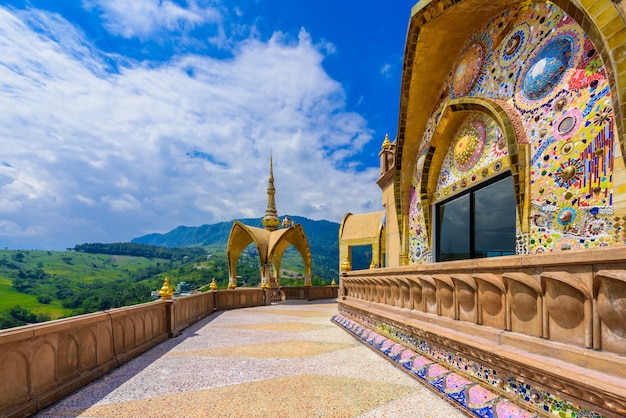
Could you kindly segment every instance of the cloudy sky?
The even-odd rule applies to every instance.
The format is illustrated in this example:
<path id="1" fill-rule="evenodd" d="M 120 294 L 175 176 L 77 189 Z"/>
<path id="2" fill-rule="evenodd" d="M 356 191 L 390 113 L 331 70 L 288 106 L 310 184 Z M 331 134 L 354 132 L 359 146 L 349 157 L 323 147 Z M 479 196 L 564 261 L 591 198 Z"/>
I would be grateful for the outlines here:
<path id="1" fill-rule="evenodd" d="M 0 0 L 0 248 L 62 250 L 79 243 L 127 241 L 150 232 L 166 232 L 180 225 L 195 226 L 246 217 L 264 216 L 270 152 L 273 156 L 278 213 L 338 221 L 348 211 L 355 213 L 380 210 L 380 191 L 375 183 L 378 176 L 378 151 L 386 133 L 396 136 L 403 51 L 412 0 L 377 1 L 337 0 L 62 0 Z"/>

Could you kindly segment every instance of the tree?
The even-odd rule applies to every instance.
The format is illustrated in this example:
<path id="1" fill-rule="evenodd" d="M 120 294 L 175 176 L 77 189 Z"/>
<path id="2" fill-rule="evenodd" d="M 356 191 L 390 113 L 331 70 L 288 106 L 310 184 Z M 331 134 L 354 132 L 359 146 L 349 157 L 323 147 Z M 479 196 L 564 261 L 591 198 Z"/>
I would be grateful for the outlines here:
<path id="1" fill-rule="evenodd" d="M 42 304 L 47 304 L 51 303 L 52 299 L 49 295 L 38 295 L 37 297 L 37 301 Z"/>

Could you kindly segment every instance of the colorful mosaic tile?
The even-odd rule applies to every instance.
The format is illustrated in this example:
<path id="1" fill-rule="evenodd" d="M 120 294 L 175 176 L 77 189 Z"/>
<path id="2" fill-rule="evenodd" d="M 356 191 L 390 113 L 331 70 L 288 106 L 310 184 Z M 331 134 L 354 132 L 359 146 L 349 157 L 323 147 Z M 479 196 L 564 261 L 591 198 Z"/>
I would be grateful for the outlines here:
<path id="1" fill-rule="evenodd" d="M 359 323 L 370 329 L 384 330 L 386 337 L 407 348 L 395 359 L 387 358 L 396 362 L 413 375 L 429 383 L 443 394 L 454 400 L 477 416 L 498 418 L 509 417 L 524 417 L 537 416 L 531 411 L 536 410 L 558 417 L 576 418 L 580 417 L 603 418 L 602 414 L 574 404 L 551 393 L 534 387 L 530 384 L 511 376 L 502 376 L 492 368 L 464 357 L 458 353 L 453 353 L 399 329 L 390 323 L 382 323 L 370 317 L 358 314 L 349 310 L 343 309 L 332 320 L 358 338 L 346 323 Z M 465 382 L 469 382 L 463 389 L 454 392 L 454 388 L 460 388 Z"/>
<path id="2" fill-rule="evenodd" d="M 445 138 L 432 138 L 446 105 L 451 99 L 468 98 L 494 99 L 501 102 L 527 135 L 519 141 L 530 145 L 529 178 L 531 197 L 530 218 L 530 231 L 521 231 L 519 227 L 525 220 L 517 220 L 517 254 L 523 254 L 622 244 L 626 242 L 624 223 L 620 218 L 614 223 L 613 202 L 614 155 L 617 146 L 610 88 L 604 66 L 596 48 L 581 27 L 559 7 L 549 3 L 539 3 L 517 10 L 508 10 L 488 21 L 469 36 L 441 89 L 440 99 L 435 103 L 420 142 L 410 195 L 409 220 L 409 259 L 412 264 L 433 262 L 433 253 L 426 223 L 434 221 L 425 212 L 433 202 L 430 197 L 421 195 L 423 174 L 426 166 L 438 180 L 434 200 L 443 200 L 474 186 L 493 175 L 497 169 L 504 173 L 511 165 L 507 142 L 499 124 L 483 112 L 470 111 L 456 132 L 444 132 Z M 447 147 L 441 165 L 431 164 L 435 149 L 434 144 Z"/>
<path id="3" fill-rule="evenodd" d="M 447 392 L 456 392 L 464 388 L 468 385 L 472 383 L 472 382 L 454 373 L 452 373 L 446 377 L 446 383 L 445 387 Z"/>
<path id="4" fill-rule="evenodd" d="M 508 401 L 501 401 L 496 406 L 496 416 L 499 418 L 530 418 L 535 416 L 535 414 L 525 410 L 520 407 L 519 406 Z"/>

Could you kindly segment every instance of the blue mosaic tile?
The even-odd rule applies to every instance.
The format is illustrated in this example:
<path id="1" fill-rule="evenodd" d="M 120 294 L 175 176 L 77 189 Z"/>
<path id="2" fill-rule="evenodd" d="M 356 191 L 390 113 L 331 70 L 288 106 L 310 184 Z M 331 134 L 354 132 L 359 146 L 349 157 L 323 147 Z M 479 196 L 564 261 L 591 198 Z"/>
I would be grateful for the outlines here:
<path id="1" fill-rule="evenodd" d="M 493 407 L 489 406 L 490 407 L 476 408 L 472 408 L 471 411 L 475 413 L 477 416 L 485 418 L 494 418 L 494 414 Z"/>
<path id="2" fill-rule="evenodd" d="M 447 396 L 451 398 L 465 407 L 467 407 L 467 398 L 465 389 L 463 389 L 457 392 L 447 393 Z"/>

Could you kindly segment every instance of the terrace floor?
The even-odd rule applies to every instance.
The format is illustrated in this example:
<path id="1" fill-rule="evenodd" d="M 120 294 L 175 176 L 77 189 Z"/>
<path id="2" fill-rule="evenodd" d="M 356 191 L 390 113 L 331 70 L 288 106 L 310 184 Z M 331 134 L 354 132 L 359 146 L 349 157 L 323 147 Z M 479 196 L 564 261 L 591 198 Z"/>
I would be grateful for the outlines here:
<path id="1" fill-rule="evenodd" d="M 291 302 L 215 313 L 188 328 L 179 336 L 164 342 L 43 411 L 37 417 L 367 417 L 461 417 L 466 416 L 430 390 L 361 343 L 329 320 L 338 310 L 335 301 Z"/>

